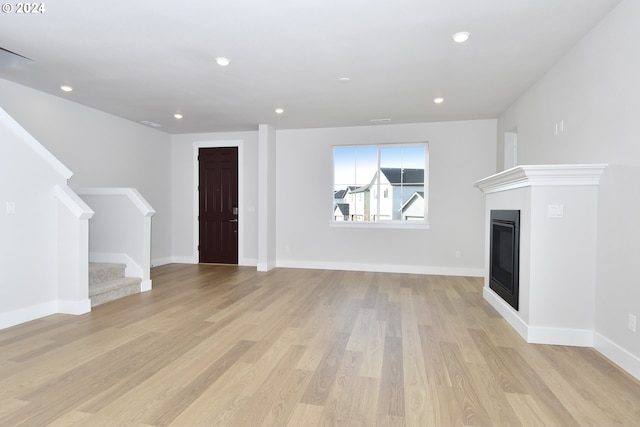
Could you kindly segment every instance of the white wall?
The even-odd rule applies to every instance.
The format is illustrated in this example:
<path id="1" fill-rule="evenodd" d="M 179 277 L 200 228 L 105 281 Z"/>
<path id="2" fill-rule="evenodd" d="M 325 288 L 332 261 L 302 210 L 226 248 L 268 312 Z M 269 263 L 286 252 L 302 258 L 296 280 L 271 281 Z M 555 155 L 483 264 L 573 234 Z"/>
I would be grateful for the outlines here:
<path id="1" fill-rule="evenodd" d="M 277 132 L 276 152 L 277 266 L 472 275 L 482 277 L 484 270 L 484 194 L 473 186 L 474 182 L 496 172 L 496 120 L 491 120 L 320 129 L 282 130 Z M 429 229 L 362 229 L 330 227 L 333 186 L 332 146 L 417 141 L 429 141 Z M 461 257 L 456 259 L 456 251 L 460 251 Z"/>
<path id="2" fill-rule="evenodd" d="M 70 187 L 135 187 L 157 212 L 152 221 L 152 259 L 169 259 L 171 254 L 171 136 L 146 126 L 122 119 L 106 113 L 4 80 L 0 79 L 0 106 L 5 110 L 59 160 L 75 174 L 69 182 Z"/>
<path id="3" fill-rule="evenodd" d="M 585 163 L 608 163 L 599 188 L 596 272 L 596 347 L 635 375 L 640 378 L 640 336 L 627 330 L 628 315 L 632 313 L 640 318 L 640 281 L 638 273 L 638 261 L 640 257 L 640 160 L 640 134 L 638 130 L 638 115 L 640 110 L 640 57 L 637 41 L 640 36 L 640 3 L 636 0 L 625 0 L 554 66 L 540 81 L 524 94 L 498 119 L 498 135 L 501 140 L 505 132 L 518 129 L 518 160 L 520 164 Z M 562 123 L 564 130 L 555 135 L 555 123 Z M 497 162 L 501 163 L 502 154 L 498 151 Z"/>
<path id="4" fill-rule="evenodd" d="M 258 131 L 255 132 L 241 132 L 173 135 L 172 142 L 172 179 L 173 209 L 172 262 L 198 263 L 198 254 L 196 248 L 198 240 L 197 231 L 197 159 L 197 147 L 210 147 L 240 144 L 239 155 L 239 220 L 239 265 L 256 265 L 258 257 Z"/>

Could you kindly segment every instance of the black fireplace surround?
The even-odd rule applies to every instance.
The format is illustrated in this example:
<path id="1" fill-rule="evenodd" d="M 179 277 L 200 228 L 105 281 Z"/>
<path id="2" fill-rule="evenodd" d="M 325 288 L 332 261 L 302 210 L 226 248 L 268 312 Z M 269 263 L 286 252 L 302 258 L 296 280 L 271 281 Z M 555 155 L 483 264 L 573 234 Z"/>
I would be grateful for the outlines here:
<path id="1" fill-rule="evenodd" d="M 519 266 L 520 210 L 491 210 L 490 215 L 490 288 L 516 310 L 518 310 L 519 297 Z"/>

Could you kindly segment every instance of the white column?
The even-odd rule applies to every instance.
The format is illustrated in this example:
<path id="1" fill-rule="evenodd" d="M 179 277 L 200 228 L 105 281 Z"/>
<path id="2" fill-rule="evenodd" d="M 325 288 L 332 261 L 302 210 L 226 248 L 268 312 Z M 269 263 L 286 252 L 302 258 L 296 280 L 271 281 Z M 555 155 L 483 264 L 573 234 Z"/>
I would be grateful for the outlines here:
<path id="1" fill-rule="evenodd" d="M 258 230 L 258 260 L 257 267 L 258 271 L 269 271 L 275 267 L 276 259 L 276 205 L 275 201 L 276 197 L 276 133 L 274 128 L 269 125 L 259 125 L 259 147 L 258 174 L 259 180 L 258 187 L 259 191 L 258 202 L 259 207 Z"/>

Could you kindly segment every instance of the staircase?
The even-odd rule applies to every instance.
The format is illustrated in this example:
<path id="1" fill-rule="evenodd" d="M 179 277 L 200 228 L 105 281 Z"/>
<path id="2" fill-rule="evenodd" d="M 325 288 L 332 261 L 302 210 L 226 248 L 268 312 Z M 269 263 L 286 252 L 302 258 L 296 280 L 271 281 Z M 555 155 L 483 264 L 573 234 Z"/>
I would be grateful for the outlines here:
<path id="1" fill-rule="evenodd" d="M 89 296 L 92 307 L 117 299 L 133 294 L 141 292 L 141 278 L 131 278 L 125 277 L 126 264 L 110 263 L 89 263 Z"/>

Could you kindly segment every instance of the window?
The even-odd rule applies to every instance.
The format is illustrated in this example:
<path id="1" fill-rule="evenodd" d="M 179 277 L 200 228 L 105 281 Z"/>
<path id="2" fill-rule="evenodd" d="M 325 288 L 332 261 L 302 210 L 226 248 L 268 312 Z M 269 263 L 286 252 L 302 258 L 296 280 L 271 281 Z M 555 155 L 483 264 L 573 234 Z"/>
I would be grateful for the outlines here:
<path id="1" fill-rule="evenodd" d="M 334 180 L 333 189 L 334 197 L 332 213 L 338 208 L 343 215 L 339 220 L 342 224 L 348 222 L 406 224 L 410 221 L 412 225 L 426 224 L 427 212 L 427 143 L 416 143 L 412 144 L 394 144 L 347 146 L 333 146 Z M 340 200 L 335 199 L 336 194 L 344 195 Z M 379 193 L 383 197 L 376 197 Z"/>

